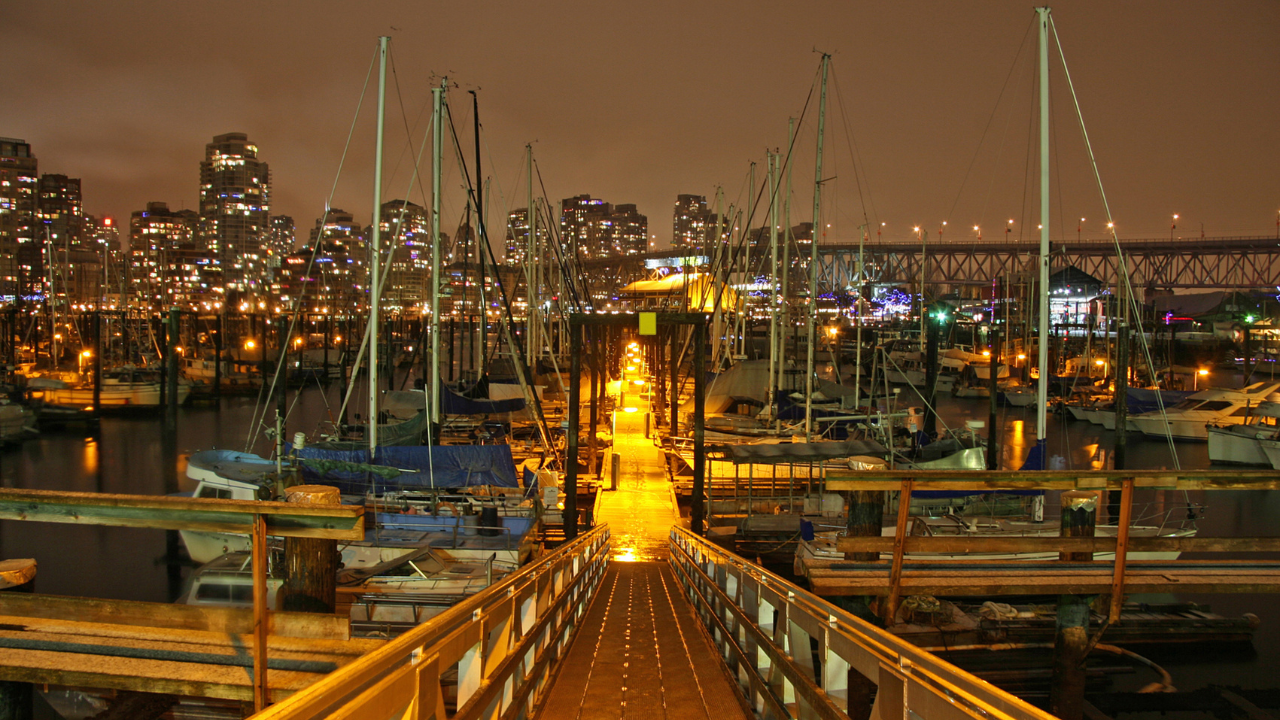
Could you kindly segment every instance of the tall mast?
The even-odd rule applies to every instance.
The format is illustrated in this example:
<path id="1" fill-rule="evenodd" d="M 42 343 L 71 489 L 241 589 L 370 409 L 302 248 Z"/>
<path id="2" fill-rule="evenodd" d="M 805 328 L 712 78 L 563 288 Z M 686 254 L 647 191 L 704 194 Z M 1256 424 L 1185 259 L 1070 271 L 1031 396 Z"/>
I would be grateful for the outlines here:
<path id="1" fill-rule="evenodd" d="M 537 281 L 536 272 L 537 245 L 536 238 L 536 213 L 534 206 L 532 144 L 526 144 L 527 166 L 527 190 L 526 223 L 528 234 L 526 245 L 526 255 L 525 266 L 527 303 L 526 308 L 526 332 L 527 356 L 535 369 L 537 360 L 539 345 L 537 338 L 540 327 L 537 317 L 538 302 L 536 288 Z"/>
<path id="2" fill-rule="evenodd" d="M 777 164 L 779 156 L 772 153 L 767 153 L 770 197 L 769 216 L 770 265 L 772 275 L 769 290 L 770 311 L 769 352 L 769 367 L 768 408 L 771 418 L 777 416 L 776 400 L 778 359 L 777 355 L 778 345 L 778 228 L 777 224 L 778 218 L 777 198 L 778 192 Z"/>
<path id="3" fill-rule="evenodd" d="M 783 221 L 786 226 L 783 239 L 781 270 L 782 274 L 781 295 L 784 328 L 779 339 L 779 363 L 777 371 L 777 387 L 781 388 L 781 378 L 786 365 L 785 356 L 785 346 L 788 336 L 794 333 L 788 299 L 789 295 L 789 281 L 791 270 L 790 246 L 792 241 L 790 208 L 792 185 L 792 169 L 793 165 L 790 161 L 793 149 L 795 126 L 795 118 L 789 118 L 788 143 L 788 152 L 786 156 L 786 186 L 783 199 Z M 775 417 L 775 429 L 780 430 L 781 422 Z"/>
<path id="4" fill-rule="evenodd" d="M 1049 170 L 1049 96 L 1048 33 L 1049 7 L 1036 8 L 1039 31 L 1039 94 L 1040 170 L 1040 224 L 1038 348 L 1037 423 L 1037 446 L 1042 470 L 1046 465 L 1046 414 L 1048 378 L 1049 293 Z"/>
<path id="5" fill-rule="evenodd" d="M 474 144 L 476 168 L 475 184 L 477 225 L 478 230 L 475 241 L 478 269 L 477 281 L 479 304 L 479 321 L 477 330 L 479 334 L 479 358 L 477 379 L 485 377 L 487 370 L 487 309 L 485 293 L 485 283 L 488 268 L 480 244 L 488 241 L 485 226 L 486 208 L 484 204 L 480 136 L 480 125 L 478 115 L 478 94 L 474 91 L 469 91 L 473 99 Z"/>
<path id="6" fill-rule="evenodd" d="M 432 135 L 433 157 L 431 227 L 432 246 L 431 299 L 431 364 L 429 390 L 431 415 L 431 422 L 438 425 L 440 421 L 440 272 L 440 221 L 443 131 L 442 124 L 447 79 L 442 79 L 440 87 L 433 89 L 433 120 Z"/>
<path id="7" fill-rule="evenodd" d="M 377 446 L 379 385 L 378 380 L 378 337 L 381 251 L 380 247 L 381 231 L 381 191 L 386 67 L 388 36 L 380 36 L 379 41 L 379 77 L 375 156 L 370 273 L 370 343 L 368 440 L 371 454 L 375 452 Z"/>
<path id="8" fill-rule="evenodd" d="M 825 123 L 825 109 L 827 94 L 827 80 L 830 55 L 823 53 L 822 58 L 822 72 L 817 141 L 813 207 L 813 225 L 811 235 L 811 248 L 809 272 L 809 299 L 807 333 L 806 389 L 805 412 L 805 437 L 807 442 L 812 440 L 812 404 L 815 352 L 815 334 L 817 315 L 817 273 L 818 243 L 821 221 L 820 215 L 823 154 L 823 139 Z"/>

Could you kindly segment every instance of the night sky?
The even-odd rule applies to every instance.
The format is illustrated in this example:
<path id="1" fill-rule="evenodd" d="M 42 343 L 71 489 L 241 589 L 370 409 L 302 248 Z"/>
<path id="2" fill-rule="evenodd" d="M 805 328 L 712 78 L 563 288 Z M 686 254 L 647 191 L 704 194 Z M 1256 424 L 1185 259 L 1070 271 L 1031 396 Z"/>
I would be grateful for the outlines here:
<path id="1" fill-rule="evenodd" d="M 458 84 L 450 99 L 469 165 L 473 160 L 469 90 L 479 89 L 486 177 L 492 177 L 491 224 L 500 224 L 507 208 L 524 206 L 523 145 L 531 141 L 551 201 L 582 194 L 639 205 L 660 248 L 670 240 L 672 206 L 678 192 L 711 195 L 722 184 L 728 202 L 745 203 L 748 163 L 756 159 L 763 180 L 765 149 L 786 147 L 787 119 L 802 112 L 824 50 L 834 54 L 828 117 L 823 222 L 832 241 L 857 239 L 859 225 L 884 226 L 884 238 L 907 238 L 916 223 L 932 233 L 947 219 L 946 238 L 999 237 L 1010 217 L 1019 231 L 1034 217 L 1036 187 L 1026 182 L 1035 51 L 1032 5 L 1020 2 L 602 2 L 598 3 L 70 2 L 0 0 L 0 64 L 5 70 L 0 135 L 27 139 L 45 171 L 83 178 L 85 211 L 122 220 L 151 200 L 194 209 L 204 145 L 217 133 L 245 131 L 273 170 L 273 213 L 292 215 L 302 237 L 324 208 L 380 34 L 391 35 L 395 76 L 389 91 L 385 198 L 404 196 L 414 153 L 406 143 L 421 143 L 430 113 L 430 87 L 442 73 Z M 1063 2 L 1053 14 L 1121 237 L 1169 237 L 1172 213 L 1179 213 L 1177 236 L 1258 235 L 1274 234 L 1280 202 L 1280 1 L 1248 2 Z M 1080 216 L 1086 237 L 1100 235 L 1104 217 L 1055 50 L 1053 236 L 1074 238 Z M 367 223 L 371 204 L 373 85 L 332 203 Z M 810 219 L 817 108 L 815 95 L 795 146 L 793 221 Z M 449 157 L 443 226 L 452 233 L 464 200 L 455 159 Z"/>

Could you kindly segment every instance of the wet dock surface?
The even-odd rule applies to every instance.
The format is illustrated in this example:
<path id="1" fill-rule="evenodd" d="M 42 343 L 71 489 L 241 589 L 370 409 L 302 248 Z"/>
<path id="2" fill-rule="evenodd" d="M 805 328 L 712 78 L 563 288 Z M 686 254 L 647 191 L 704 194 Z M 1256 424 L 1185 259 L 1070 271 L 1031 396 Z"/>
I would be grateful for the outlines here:
<path id="1" fill-rule="evenodd" d="M 669 529 L 679 520 L 661 452 L 644 435 L 645 400 L 635 397 L 626 402 L 638 411 L 618 414 L 614 448 L 621 462 L 619 489 L 602 493 L 596 520 L 610 524 L 611 564 L 560 669 L 539 718 L 701 718 L 723 720 L 748 717 L 718 655 L 706 637 L 667 562 Z"/>

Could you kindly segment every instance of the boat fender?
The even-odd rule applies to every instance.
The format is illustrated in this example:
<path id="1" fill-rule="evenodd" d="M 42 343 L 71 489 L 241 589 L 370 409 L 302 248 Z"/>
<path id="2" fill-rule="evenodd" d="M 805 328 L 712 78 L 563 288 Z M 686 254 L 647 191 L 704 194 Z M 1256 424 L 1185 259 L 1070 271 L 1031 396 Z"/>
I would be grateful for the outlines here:
<path id="1" fill-rule="evenodd" d="M 815 537 L 814 527 L 812 522 L 806 519 L 801 519 L 800 526 L 801 538 L 805 541 L 813 541 Z"/>

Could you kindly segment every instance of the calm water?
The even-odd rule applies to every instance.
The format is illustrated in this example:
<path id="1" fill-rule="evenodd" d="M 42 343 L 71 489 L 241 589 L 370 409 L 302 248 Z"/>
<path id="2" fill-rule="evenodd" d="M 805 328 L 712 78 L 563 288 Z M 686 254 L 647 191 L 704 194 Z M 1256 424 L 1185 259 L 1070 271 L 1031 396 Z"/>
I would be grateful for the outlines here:
<path id="1" fill-rule="evenodd" d="M 210 448 L 245 449 L 256 398 L 225 398 L 219 407 L 180 408 L 175 461 L 167 463 L 159 418 L 109 418 L 102 421 L 99 441 L 75 431 L 50 433 L 0 454 L 0 484 L 8 487 L 97 492 L 155 494 L 192 489 L 183 472 L 185 455 Z M 190 569 L 166 563 L 166 532 L 160 531 L 8 521 L 0 521 L 0 558 L 33 557 L 39 561 L 38 592 L 148 601 L 170 601 Z M 1280 667 L 1280 612 L 1273 597 L 1212 595 L 1183 597 L 1207 604 L 1223 616 L 1255 612 L 1263 621 L 1252 648 L 1235 647 L 1216 652 L 1164 650 L 1147 653 L 1171 671 L 1178 688 L 1187 690 L 1211 683 L 1274 686 L 1275 668 Z M 1208 507 L 1199 524 L 1203 536 L 1276 535 L 1275 519 L 1280 517 L 1280 492 L 1218 493 L 1193 493 L 1191 499 Z M 1055 467 L 1089 469 L 1109 466 L 1114 434 L 1100 427 L 1050 416 L 1048 428 L 1050 456 Z M 299 431 L 314 433 L 319 422 L 332 416 L 340 401 L 336 384 L 326 394 L 314 388 L 288 397 L 294 408 L 285 437 Z M 1001 408 L 1004 466 L 1016 467 L 1035 440 L 1035 412 L 1029 409 Z M 1129 466 L 1135 468 L 1172 468 L 1168 444 L 1130 436 Z M 987 420 L 987 401 L 947 399 L 939 410 L 943 424 L 962 428 L 965 419 Z M 1176 446 L 1182 468 L 1208 468 L 1206 445 L 1181 443 Z M 1181 504 L 1181 494 L 1167 493 L 1168 509 Z M 1151 679 L 1140 670 L 1134 681 L 1143 685 Z M 269 449 L 263 439 L 252 449 L 265 454 Z"/>

